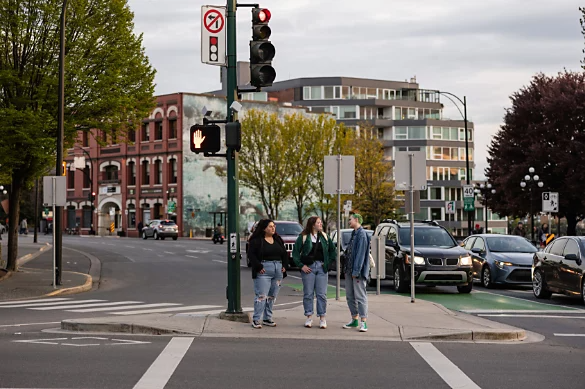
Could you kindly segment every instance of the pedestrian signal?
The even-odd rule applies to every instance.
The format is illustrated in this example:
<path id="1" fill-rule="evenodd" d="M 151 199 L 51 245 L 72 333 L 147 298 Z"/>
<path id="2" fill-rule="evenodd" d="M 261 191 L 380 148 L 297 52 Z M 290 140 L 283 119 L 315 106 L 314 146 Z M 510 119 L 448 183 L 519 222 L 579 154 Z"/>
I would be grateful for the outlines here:
<path id="1" fill-rule="evenodd" d="M 220 127 L 216 125 L 193 125 L 190 130 L 190 147 L 192 152 L 197 153 L 216 153 L 220 151 L 221 147 L 221 134 Z"/>

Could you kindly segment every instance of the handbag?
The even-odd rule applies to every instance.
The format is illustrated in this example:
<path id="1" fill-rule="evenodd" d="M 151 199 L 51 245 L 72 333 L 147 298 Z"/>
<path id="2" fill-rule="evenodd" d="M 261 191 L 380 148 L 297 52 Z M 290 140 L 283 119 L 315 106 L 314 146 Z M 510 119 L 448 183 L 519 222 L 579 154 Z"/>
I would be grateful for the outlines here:
<path id="1" fill-rule="evenodd" d="M 376 264 L 372 255 L 371 254 L 371 253 L 368 254 L 369 258 L 369 262 L 370 268 L 375 268 L 376 266 Z"/>

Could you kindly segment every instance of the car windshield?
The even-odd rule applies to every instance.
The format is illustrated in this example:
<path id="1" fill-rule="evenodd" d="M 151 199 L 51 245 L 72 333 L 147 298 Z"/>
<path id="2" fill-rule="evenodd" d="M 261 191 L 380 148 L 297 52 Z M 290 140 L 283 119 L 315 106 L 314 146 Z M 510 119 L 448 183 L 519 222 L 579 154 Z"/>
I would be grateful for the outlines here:
<path id="1" fill-rule="evenodd" d="M 488 248 L 491 252 L 522 253 L 533 253 L 538 251 L 529 241 L 522 237 L 504 236 L 500 237 L 490 237 L 486 238 Z"/>
<path id="2" fill-rule="evenodd" d="M 435 227 L 415 227 L 414 232 L 414 246 L 448 247 L 446 248 L 457 246 L 456 242 L 448 232 L 441 228 Z M 408 245 L 410 241 L 410 227 L 401 227 L 399 235 L 400 243 L 404 245 Z"/>
<path id="3" fill-rule="evenodd" d="M 342 234 L 343 239 L 342 243 L 342 247 L 346 247 L 351 239 L 352 231 L 343 231 Z M 370 237 L 372 236 L 374 231 L 372 230 L 365 230 L 367 235 Z"/>
<path id="4" fill-rule="evenodd" d="M 299 235 L 302 231 L 302 226 L 298 224 L 294 223 L 275 223 L 276 231 L 277 234 L 282 236 L 283 235 Z"/>
<path id="5" fill-rule="evenodd" d="M 167 226 L 173 226 L 177 224 L 173 221 L 162 221 L 160 224 Z"/>

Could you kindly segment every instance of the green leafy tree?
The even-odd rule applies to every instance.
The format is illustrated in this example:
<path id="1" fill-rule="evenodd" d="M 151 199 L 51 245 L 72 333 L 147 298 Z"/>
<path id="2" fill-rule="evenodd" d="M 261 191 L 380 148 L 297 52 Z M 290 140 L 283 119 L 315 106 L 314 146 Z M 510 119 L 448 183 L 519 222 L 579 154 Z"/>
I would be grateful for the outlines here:
<path id="1" fill-rule="evenodd" d="M 31 187 L 35 179 L 55 168 L 58 97 L 59 23 L 62 0 L 2 0 L 0 4 L 0 137 L 0 162 L 2 169 L 10 178 L 10 193 L 8 270 L 16 270 L 19 206 L 22 191 Z M 154 105 L 154 71 L 150 65 L 142 47 L 142 37 L 133 34 L 133 17 L 126 0 L 78 0 L 69 2 L 66 33 L 65 125 L 64 147 L 73 145 L 79 127 L 107 131 L 121 139 L 150 112 Z"/>

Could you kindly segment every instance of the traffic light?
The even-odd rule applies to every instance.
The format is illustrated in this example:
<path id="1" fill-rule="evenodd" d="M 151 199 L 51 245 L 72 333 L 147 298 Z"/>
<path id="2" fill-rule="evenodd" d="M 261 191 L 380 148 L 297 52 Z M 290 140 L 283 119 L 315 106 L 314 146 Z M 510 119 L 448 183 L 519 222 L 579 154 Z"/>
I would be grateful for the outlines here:
<path id="1" fill-rule="evenodd" d="M 272 66 L 272 60 L 275 55 L 275 48 L 269 40 L 271 34 L 271 30 L 268 24 L 272 15 L 268 9 L 256 8 L 252 8 L 252 41 L 250 41 L 250 59 L 251 85 L 258 87 L 262 87 L 271 86 L 276 78 L 276 74 L 275 70 Z"/>
<path id="2" fill-rule="evenodd" d="M 193 125 L 190 129 L 190 147 L 192 152 L 199 153 L 216 153 L 220 151 L 221 147 L 221 134 L 219 126 L 215 125 Z"/>
<path id="3" fill-rule="evenodd" d="M 62 162 L 62 165 L 61 176 L 66 176 L 66 162 Z"/>
<path id="4" fill-rule="evenodd" d="M 92 202 L 95 200 L 95 192 L 92 192 L 88 194 L 88 200 Z"/>
<path id="5" fill-rule="evenodd" d="M 239 121 L 231 122 L 226 124 L 226 145 L 228 148 L 232 148 L 236 150 L 236 151 L 240 151 L 241 147 L 241 125 Z"/>

